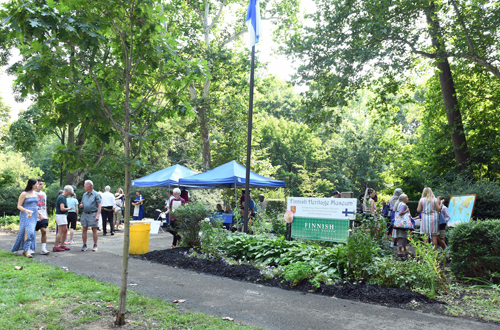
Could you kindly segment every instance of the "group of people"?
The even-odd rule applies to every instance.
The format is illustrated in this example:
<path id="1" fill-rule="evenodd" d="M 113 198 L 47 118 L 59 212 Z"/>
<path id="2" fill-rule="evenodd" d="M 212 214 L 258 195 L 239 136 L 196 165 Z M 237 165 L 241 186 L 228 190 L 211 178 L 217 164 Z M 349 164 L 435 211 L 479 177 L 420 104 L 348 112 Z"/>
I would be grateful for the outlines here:
<path id="1" fill-rule="evenodd" d="M 420 234 L 425 235 L 425 239 L 430 238 L 435 249 L 439 246 L 444 250 L 447 248 L 445 240 L 445 236 L 447 223 L 450 219 L 450 214 L 445 204 L 445 199 L 442 195 L 436 198 L 431 188 L 425 187 L 420 198 L 417 209 L 418 216 L 411 217 L 410 210 L 408 206 L 408 196 L 399 188 L 395 189 L 394 193 L 387 205 L 390 211 L 391 224 L 388 230 L 388 234 L 392 236 L 392 246 L 397 246 L 398 250 L 398 254 L 403 254 L 408 252 L 407 248 L 408 244 L 408 230 L 394 228 L 394 219 L 397 212 L 400 216 L 404 216 L 406 212 L 417 225 L 420 221 Z"/>
<path id="2" fill-rule="evenodd" d="M 254 216 L 258 213 L 265 213 L 267 205 L 267 201 L 265 199 L 265 195 L 260 193 L 259 197 L 259 201 L 257 204 L 252 198 L 251 191 L 249 191 L 249 196 L 248 211 L 252 217 L 253 216 Z M 241 195 L 240 198 L 240 206 L 241 214 L 245 213 L 244 212 L 245 192 L 245 190 L 243 190 Z"/>
<path id="3" fill-rule="evenodd" d="M 92 180 L 86 180 L 84 184 L 85 191 L 79 204 L 72 185 L 67 185 L 60 191 L 55 204 L 55 219 L 57 226 L 57 232 L 52 252 L 61 252 L 70 250 L 67 244 L 74 244 L 73 235 L 79 217 L 82 227 L 82 246 L 81 251 L 87 251 L 87 238 L 88 228 L 92 230 L 93 246 L 92 251 L 98 251 L 98 229 L 101 218 L 103 225 L 103 236 L 107 236 L 107 224 L 109 223 L 111 236 L 118 229 L 123 219 L 123 209 L 125 197 L 121 188 L 114 194 L 110 193 L 110 187 L 106 185 L 104 194 L 94 191 Z M 36 231 L 41 231 L 41 254 L 45 255 L 50 253 L 46 246 L 47 242 L 47 229 L 49 224 L 47 210 L 47 197 L 43 190 L 43 179 L 29 179 L 25 189 L 19 196 L 17 207 L 20 211 L 20 224 L 18 234 L 10 252 L 23 251 L 23 255 L 31 259 L 36 247 Z M 138 219 L 140 215 L 144 216 L 144 210 L 142 205 L 144 201 L 139 190 L 133 204 L 138 211 L 134 213 L 134 219 Z M 67 242 L 68 229 L 71 229 L 70 238 Z"/>
<path id="4" fill-rule="evenodd" d="M 450 219 L 450 214 L 445 204 L 445 198 L 441 196 L 436 197 L 430 187 L 424 187 L 417 209 L 418 216 L 412 217 L 408 205 L 408 196 L 404 194 L 401 188 L 395 189 L 394 194 L 387 203 L 383 202 L 379 215 L 375 204 L 378 199 L 375 189 L 367 188 L 365 194 L 360 194 L 359 199 L 358 212 L 367 215 L 382 216 L 390 220 L 387 233 L 392 238 L 391 247 L 397 247 L 399 254 L 404 254 L 408 252 L 407 248 L 408 244 L 408 236 L 412 231 L 404 229 L 394 228 L 394 222 L 396 213 L 400 216 L 407 214 L 413 221 L 416 227 L 420 226 L 420 234 L 425 235 L 425 240 L 430 239 L 435 249 L 439 246 L 444 250 L 447 248 L 445 241 L 445 236 L 447 223 Z M 335 193 L 332 197 L 336 198 Z"/>

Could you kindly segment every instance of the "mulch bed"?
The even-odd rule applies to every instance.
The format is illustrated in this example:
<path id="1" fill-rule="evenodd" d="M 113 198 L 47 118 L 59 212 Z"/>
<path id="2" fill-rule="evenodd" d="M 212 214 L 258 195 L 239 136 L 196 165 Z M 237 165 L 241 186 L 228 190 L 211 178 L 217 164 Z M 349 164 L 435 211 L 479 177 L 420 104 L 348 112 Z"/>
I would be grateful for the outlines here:
<path id="1" fill-rule="evenodd" d="M 197 272 L 229 278 L 235 280 L 246 281 L 279 288 L 323 295 L 362 302 L 392 307 L 438 313 L 442 310 L 442 303 L 438 301 L 432 300 L 421 294 L 409 290 L 387 287 L 366 285 L 365 283 L 340 282 L 335 285 L 329 285 L 321 284 L 321 288 L 315 289 L 309 281 L 304 281 L 293 287 L 285 280 L 281 278 L 276 278 L 267 280 L 261 275 L 259 270 L 249 265 L 244 264 L 238 265 L 229 265 L 220 260 L 212 260 L 193 258 L 184 255 L 189 249 L 180 247 L 175 249 L 157 250 L 135 257 L 136 258 L 185 269 L 193 270 Z"/>

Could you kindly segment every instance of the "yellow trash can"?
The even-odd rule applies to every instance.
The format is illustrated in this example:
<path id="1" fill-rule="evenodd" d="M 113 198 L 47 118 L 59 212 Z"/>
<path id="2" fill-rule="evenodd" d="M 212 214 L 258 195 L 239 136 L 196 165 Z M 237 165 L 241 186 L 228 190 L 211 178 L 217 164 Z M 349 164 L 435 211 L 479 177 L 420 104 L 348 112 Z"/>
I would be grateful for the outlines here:
<path id="1" fill-rule="evenodd" d="M 150 232 L 151 226 L 150 222 L 142 221 L 130 221 L 130 235 L 129 254 L 135 255 L 139 255 L 144 254 L 149 252 L 149 248 Z"/>

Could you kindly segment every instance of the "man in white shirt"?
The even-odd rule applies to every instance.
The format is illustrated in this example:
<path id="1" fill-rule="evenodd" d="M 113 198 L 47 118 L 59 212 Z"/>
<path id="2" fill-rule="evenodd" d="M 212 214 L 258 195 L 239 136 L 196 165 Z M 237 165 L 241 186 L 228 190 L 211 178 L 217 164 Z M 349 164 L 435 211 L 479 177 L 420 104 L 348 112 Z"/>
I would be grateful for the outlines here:
<path id="1" fill-rule="evenodd" d="M 48 217 L 47 213 L 46 202 L 47 198 L 45 193 L 40 190 L 43 189 L 43 180 L 38 178 L 38 184 L 34 186 L 37 197 L 38 219 L 36 226 L 36 231 L 40 230 L 41 234 L 42 251 L 41 252 L 42 255 L 46 255 L 50 253 L 46 248 L 47 236 L 46 230 L 48 226 Z M 32 246 L 32 250 L 35 251 L 36 242 L 34 241 Z"/>
<path id="2" fill-rule="evenodd" d="M 265 213 L 267 205 L 267 201 L 265 201 L 265 197 L 264 194 L 260 194 L 259 197 L 258 208 L 258 212 L 261 213 Z"/>
<path id="3" fill-rule="evenodd" d="M 103 236 L 106 236 L 107 232 L 107 225 L 109 221 L 110 227 L 110 235 L 114 235 L 113 215 L 115 206 L 116 206 L 115 197 L 110 191 L 110 186 L 106 186 L 105 191 L 102 195 L 101 206 L 102 204 L 101 211 L 103 223 Z"/>

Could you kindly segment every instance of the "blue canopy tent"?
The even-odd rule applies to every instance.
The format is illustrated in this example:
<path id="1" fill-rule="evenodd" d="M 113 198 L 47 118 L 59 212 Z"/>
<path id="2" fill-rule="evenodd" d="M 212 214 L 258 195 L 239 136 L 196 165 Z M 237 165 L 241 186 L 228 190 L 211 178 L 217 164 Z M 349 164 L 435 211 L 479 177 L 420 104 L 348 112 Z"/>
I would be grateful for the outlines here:
<path id="1" fill-rule="evenodd" d="M 132 187 L 143 187 L 166 188 L 170 188 L 170 186 L 175 186 L 179 185 L 179 179 L 184 178 L 198 174 L 198 172 L 178 164 L 153 173 L 141 178 L 132 181 Z"/>
<path id="2" fill-rule="evenodd" d="M 181 178 L 178 183 L 182 186 L 195 186 L 199 188 L 205 187 L 207 188 L 245 188 L 246 178 L 246 168 L 235 161 L 232 161 L 204 173 L 197 174 L 189 177 Z M 250 188 L 272 188 L 285 187 L 285 182 L 268 178 L 250 171 L 250 180 L 249 184 Z"/>
<path id="3" fill-rule="evenodd" d="M 182 186 L 194 186 L 198 188 L 204 188 L 208 189 L 219 188 L 235 188 L 235 200 L 237 200 L 236 188 L 245 188 L 246 178 L 246 168 L 234 160 L 206 172 L 180 179 L 178 183 Z M 250 171 L 250 177 L 249 188 L 274 188 L 285 187 L 285 182 L 268 178 Z"/>

